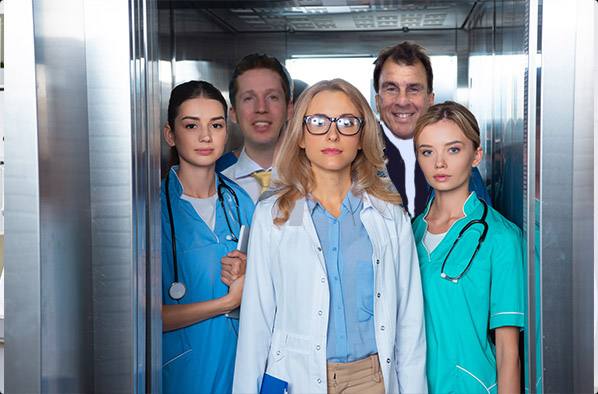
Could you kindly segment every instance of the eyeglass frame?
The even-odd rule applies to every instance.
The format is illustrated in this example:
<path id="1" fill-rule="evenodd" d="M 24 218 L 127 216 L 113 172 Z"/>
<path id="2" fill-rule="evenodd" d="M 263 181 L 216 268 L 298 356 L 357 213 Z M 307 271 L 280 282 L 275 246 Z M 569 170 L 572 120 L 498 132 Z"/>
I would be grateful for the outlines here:
<path id="1" fill-rule="evenodd" d="M 362 130 L 365 123 L 365 120 L 352 114 L 342 114 L 337 117 L 330 117 L 325 114 L 313 114 L 311 115 L 305 115 L 303 118 L 303 123 L 310 134 L 319 136 L 327 134 L 330 130 L 333 123 L 336 124 L 336 121 L 345 117 L 350 117 L 359 120 L 359 126 L 356 132 L 352 134 L 347 134 L 341 131 L 337 123 L 336 128 L 340 135 L 347 136 L 353 136 L 358 134 Z M 307 120 L 311 117 L 315 117 L 316 116 L 322 116 L 326 118 L 330 121 L 329 125 L 325 132 L 321 133 L 315 133 L 310 130 Z"/>

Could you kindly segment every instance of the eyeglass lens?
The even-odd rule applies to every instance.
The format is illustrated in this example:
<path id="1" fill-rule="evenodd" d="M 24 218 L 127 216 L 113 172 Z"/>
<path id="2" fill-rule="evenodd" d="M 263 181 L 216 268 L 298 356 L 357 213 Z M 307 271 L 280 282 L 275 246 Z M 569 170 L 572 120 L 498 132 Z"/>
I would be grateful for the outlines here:
<path id="1" fill-rule="evenodd" d="M 335 118 L 331 118 L 325 115 L 311 115 L 305 117 L 305 123 L 310 133 L 318 135 L 327 133 L 331 127 L 332 122 L 335 122 L 339 132 L 344 135 L 353 135 L 359 132 L 362 123 L 361 119 L 351 115 L 346 115 Z"/>

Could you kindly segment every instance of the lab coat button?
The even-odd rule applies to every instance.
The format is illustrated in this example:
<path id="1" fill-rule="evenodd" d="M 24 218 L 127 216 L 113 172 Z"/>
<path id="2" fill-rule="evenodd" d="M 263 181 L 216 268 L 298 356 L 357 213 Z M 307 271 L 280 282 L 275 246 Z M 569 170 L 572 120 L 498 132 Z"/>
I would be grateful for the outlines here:
<path id="1" fill-rule="evenodd" d="M 318 384 L 321 384 L 322 380 L 319 378 L 316 379 L 316 380 Z"/>
<path id="2" fill-rule="evenodd" d="M 376 264 L 379 264 L 380 262 L 380 260 L 378 259 L 376 259 Z"/>
<path id="3" fill-rule="evenodd" d="M 390 358 L 387 358 L 386 361 L 389 365 L 391 361 Z"/>
<path id="4" fill-rule="evenodd" d="M 325 279 L 323 276 L 321 279 L 321 283 L 325 283 Z"/>
<path id="5" fill-rule="evenodd" d="M 382 325 L 380 328 L 381 331 L 384 331 L 385 330 L 385 326 Z"/>
<path id="6" fill-rule="evenodd" d="M 381 297 L 381 293 L 378 292 L 377 294 L 377 298 L 380 298 Z"/>
<path id="7" fill-rule="evenodd" d="M 316 348 L 317 352 L 318 351 L 321 349 L 320 345 L 317 345 Z"/>
<path id="8" fill-rule="evenodd" d="M 279 356 L 280 355 L 280 351 L 276 351 L 276 355 Z"/>
<path id="9" fill-rule="evenodd" d="M 320 253 L 322 250 L 322 248 L 321 247 L 317 247 L 317 249 Z"/>
<path id="10" fill-rule="evenodd" d="M 323 311 L 321 310 L 319 310 L 318 313 L 319 316 L 322 316 L 323 315 Z"/>

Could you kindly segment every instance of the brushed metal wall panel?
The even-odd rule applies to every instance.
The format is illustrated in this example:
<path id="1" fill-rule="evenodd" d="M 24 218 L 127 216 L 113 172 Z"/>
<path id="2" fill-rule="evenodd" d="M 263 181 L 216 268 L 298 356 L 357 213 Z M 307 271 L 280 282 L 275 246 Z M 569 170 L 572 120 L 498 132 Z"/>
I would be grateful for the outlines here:
<path id="1" fill-rule="evenodd" d="M 541 189 L 542 208 L 541 212 L 542 278 L 542 316 L 544 384 L 543 390 L 548 393 L 561 392 L 577 392 L 574 387 L 575 361 L 577 357 L 574 339 L 575 334 L 574 293 L 575 280 L 574 271 L 577 267 L 574 254 L 574 226 L 580 225 L 573 221 L 574 199 L 582 197 L 574 195 L 573 185 L 575 164 L 578 159 L 574 156 L 576 79 L 575 72 L 576 47 L 572 44 L 576 38 L 577 8 L 574 3 L 566 4 L 556 1 L 544 1 L 542 16 L 542 108 L 541 118 L 542 138 Z"/>
<path id="2" fill-rule="evenodd" d="M 33 2 L 12 2 L 6 50 L 12 57 L 7 73 L 10 100 L 7 105 L 6 238 L 6 390 L 17 393 L 105 392 L 109 393 L 156 392 L 160 390 L 161 335 L 159 187 L 159 135 L 154 133 L 158 111 L 155 104 L 157 66 L 154 36 L 150 35 L 148 6 L 156 8 L 151 1 L 40 0 Z"/>
<path id="3" fill-rule="evenodd" d="M 132 261 L 133 238 L 132 209 L 131 121 L 130 64 L 129 35 L 130 30 L 129 9 L 128 3 L 116 0 L 86 0 L 84 19 L 86 34 L 86 83 L 88 94 L 87 104 L 89 135 L 90 197 L 92 232 L 92 239 L 94 331 L 94 391 L 101 393 L 120 393 L 133 392 L 137 329 L 135 324 L 137 293 L 136 267 Z M 110 29 L 106 28 L 106 20 L 110 20 Z"/>
<path id="4" fill-rule="evenodd" d="M 39 157 L 40 222 L 41 314 L 42 391 L 51 392 L 90 392 L 93 386 L 93 347 L 91 255 L 91 223 L 89 169 L 89 152 L 87 102 L 84 13 L 83 3 L 77 0 L 34 2 L 35 61 L 36 65 Z M 70 16 L 66 24 L 63 17 L 67 12 Z"/>
<path id="5" fill-rule="evenodd" d="M 33 11 L 32 2 L 15 1 L 6 4 L 5 12 L 10 15 L 5 24 L 5 54 L 11 61 L 6 63 L 5 76 L 6 99 L 5 104 L 5 131 L 6 135 L 5 154 L 5 251 L 5 391 L 16 393 L 23 392 L 36 393 L 41 391 L 41 337 L 39 329 L 41 325 L 40 250 L 39 194 L 38 173 L 37 110 L 34 46 Z"/>
<path id="6" fill-rule="evenodd" d="M 594 155 L 593 144 L 596 137 L 593 127 L 593 114 L 595 93 L 587 87 L 594 85 L 595 73 L 594 54 L 596 50 L 596 21 L 595 16 L 598 6 L 597 2 L 577 2 L 576 19 L 576 29 L 574 70 L 575 80 L 573 139 L 572 208 L 573 231 L 572 235 L 573 273 L 573 345 L 574 353 L 573 376 L 573 391 L 577 393 L 593 392 L 593 349 L 590 345 L 593 340 L 593 302 L 592 298 L 593 290 L 592 274 L 594 269 L 593 259 L 594 255 L 593 232 L 594 224 L 591 212 L 595 209 L 593 196 L 594 186 Z"/>

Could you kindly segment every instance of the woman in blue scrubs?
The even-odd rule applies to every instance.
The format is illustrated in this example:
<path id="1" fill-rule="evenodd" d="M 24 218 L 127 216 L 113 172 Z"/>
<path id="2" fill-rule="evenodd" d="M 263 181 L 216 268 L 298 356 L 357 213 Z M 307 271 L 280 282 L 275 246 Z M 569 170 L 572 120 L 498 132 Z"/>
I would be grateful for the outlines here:
<path id="1" fill-rule="evenodd" d="M 471 171 L 482 159 L 479 129 L 473 114 L 462 105 L 452 102 L 446 102 L 431 107 L 418 121 L 415 130 L 414 140 L 418 162 L 429 184 L 434 188 L 435 194 L 425 210 L 414 222 L 414 232 L 420 265 L 424 298 L 427 347 L 427 370 L 428 386 L 431 393 L 520 393 L 519 331 L 524 326 L 523 265 L 521 234 L 520 229 L 478 198 L 475 193 L 468 190 Z M 493 331 L 495 340 L 491 339 Z"/>
<path id="2" fill-rule="evenodd" d="M 253 201 L 238 185 L 215 172 L 215 162 L 223 153 L 227 135 L 226 117 L 227 105 L 221 93 L 212 85 L 203 81 L 192 81 L 176 86 L 171 95 L 168 108 L 168 122 L 164 129 L 164 136 L 178 164 L 171 167 L 162 185 L 161 198 L 162 215 L 163 365 L 163 393 L 230 393 L 231 389 L 237 340 L 238 320 L 225 316 L 240 305 L 245 269 L 245 255 L 235 250 L 241 225 L 249 225 L 253 212 Z"/>

